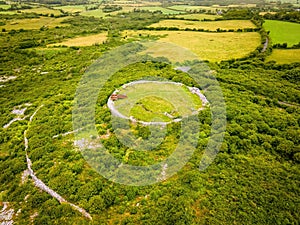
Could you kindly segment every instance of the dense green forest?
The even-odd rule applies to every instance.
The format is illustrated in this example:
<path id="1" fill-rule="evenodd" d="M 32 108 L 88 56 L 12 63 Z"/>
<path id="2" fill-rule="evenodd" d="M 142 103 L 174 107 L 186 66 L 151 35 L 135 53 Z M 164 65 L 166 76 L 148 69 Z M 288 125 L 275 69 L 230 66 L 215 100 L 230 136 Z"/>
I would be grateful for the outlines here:
<path id="1" fill-rule="evenodd" d="M 2 29 L 0 36 L 0 111 L 0 206 L 7 204 L 14 212 L 12 219 L 15 224 L 162 224 L 298 224 L 300 220 L 299 208 L 300 176 L 300 63 L 280 64 L 265 59 L 272 53 L 272 41 L 263 49 L 269 33 L 262 28 L 263 18 L 299 22 L 299 12 L 291 13 L 289 18 L 283 13 L 259 15 L 259 7 L 253 10 L 243 9 L 229 9 L 221 20 L 250 19 L 257 27 L 254 32 L 261 34 L 261 43 L 255 51 L 243 58 L 217 62 L 188 61 L 176 66 L 191 66 L 191 72 L 205 64 L 205 80 L 215 76 L 213 83 L 220 86 L 224 98 L 226 114 L 226 129 L 221 147 L 214 161 L 203 171 L 199 170 L 201 159 L 211 137 L 212 119 L 218 108 L 213 105 L 204 109 L 194 118 L 198 123 L 190 122 L 188 130 L 198 135 L 186 133 L 186 139 L 195 143 L 196 149 L 190 160 L 176 174 L 165 180 L 147 186 L 131 186 L 114 182 L 100 175 L 86 160 L 78 146 L 74 145 L 74 133 L 62 135 L 73 130 L 74 97 L 82 77 L 91 69 L 91 65 L 108 52 L 135 41 L 158 40 L 159 36 L 151 35 L 125 39 L 121 33 L 126 30 L 149 30 L 149 25 L 171 17 L 160 12 L 139 11 L 121 12 L 107 18 L 87 17 L 80 15 L 64 15 L 63 26 L 49 27 L 43 26 L 39 29 Z M 102 144 L 110 154 L 125 164 L 140 166 L 150 165 L 165 160 L 176 148 L 181 129 L 179 123 L 171 123 L 165 127 L 166 135 L 162 143 L 151 151 L 134 151 L 119 141 L 111 120 L 111 113 L 106 104 L 113 91 L 127 83 L 144 78 L 179 82 L 202 89 L 209 99 L 210 87 L 201 86 L 189 73 L 175 69 L 166 57 L 149 57 L 124 67 L 113 74 L 100 91 L 96 100 L 95 115 L 95 125 Z M 85 210 L 91 215 L 92 221 L 66 202 L 62 203 L 37 187 L 32 178 L 25 173 L 27 166 L 26 151 L 32 162 L 32 169 L 37 177 L 66 200 Z M 71 38 L 107 32 L 107 40 L 87 46 L 48 46 Z M 34 13 L 0 14 L 0 23 L 8 24 L 12 21 L 44 17 Z M 133 123 L 129 128 L 140 140 L 149 138 L 150 128 Z M 37 1 L 49 4 L 69 4 L 70 1 Z M 123 56 L 144 50 L 138 46 Z M 109 12 L 123 9 L 107 6 Z M 11 113 L 24 108 L 24 114 Z M 85 4 L 85 0 L 71 3 Z M 194 1 L 199 5 L 208 1 Z M 15 117 L 20 119 L 9 124 Z M 28 138 L 28 149 L 24 148 Z M 120 61 L 111 59 L 112 64 Z M 0 222 L 5 221 L 0 214 Z"/>

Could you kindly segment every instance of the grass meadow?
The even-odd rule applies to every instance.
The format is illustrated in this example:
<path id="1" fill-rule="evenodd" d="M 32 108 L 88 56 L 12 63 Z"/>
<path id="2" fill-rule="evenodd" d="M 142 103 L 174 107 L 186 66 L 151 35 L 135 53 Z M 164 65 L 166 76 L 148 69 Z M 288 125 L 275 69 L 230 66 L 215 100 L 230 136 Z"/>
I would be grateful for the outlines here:
<path id="1" fill-rule="evenodd" d="M 300 24 L 289 22 L 280 21 L 272 20 L 266 20 L 263 26 L 265 30 L 270 31 L 270 36 L 273 44 L 278 44 L 287 43 L 288 47 L 299 43 L 300 41 Z"/>
<path id="2" fill-rule="evenodd" d="M 53 8 L 56 9 L 60 9 L 66 12 L 73 13 L 77 12 L 81 12 L 85 11 L 86 7 L 85 9 L 86 5 L 67 5 L 65 6 L 58 6 Z"/>
<path id="3" fill-rule="evenodd" d="M 61 12 L 59 10 L 51 9 L 44 7 L 36 7 L 36 8 L 20 10 L 23 13 L 32 13 L 41 14 L 45 15 L 46 14 L 50 14 L 48 15 L 53 14 L 55 16 L 61 15 Z"/>
<path id="4" fill-rule="evenodd" d="M 139 7 L 139 9 L 143 10 L 147 10 L 152 12 L 156 11 L 160 11 L 164 14 L 174 15 L 177 14 L 181 14 L 185 12 L 181 12 L 170 9 L 165 8 L 156 6 L 147 6 L 145 7 Z"/>
<path id="5" fill-rule="evenodd" d="M 6 21 L 6 24 L 2 26 L 0 26 L 1 30 L 3 28 L 7 30 L 11 30 L 13 29 L 17 30 L 22 29 L 28 30 L 33 29 L 39 29 L 44 26 L 51 28 L 53 27 L 60 26 L 68 26 L 68 24 L 62 24 L 61 22 L 69 17 L 54 18 L 46 17 L 39 17 L 41 18 L 25 19 L 18 19 Z"/>
<path id="6" fill-rule="evenodd" d="M 300 62 L 300 49 L 273 49 L 273 50 L 270 56 L 267 57 L 267 61 L 276 61 L 277 64 L 288 64 L 296 62 Z"/>
<path id="7" fill-rule="evenodd" d="M 208 60 L 214 62 L 218 62 L 223 60 L 227 60 L 237 58 L 245 57 L 251 52 L 255 50 L 260 44 L 260 35 L 256 32 L 244 32 L 238 33 L 234 32 L 220 33 L 195 32 L 187 31 L 125 31 L 122 35 L 128 38 L 133 37 L 138 38 L 141 36 L 146 36 L 152 35 L 160 37 L 159 41 L 172 43 L 184 48 L 186 48 L 190 50 L 194 53 L 202 60 Z M 163 52 L 163 49 L 160 49 L 157 55 L 155 51 L 153 51 L 153 55 L 156 56 L 161 56 L 159 52 Z M 174 58 L 173 51 L 169 53 L 170 59 Z M 167 50 L 164 54 L 168 54 Z"/>
<path id="8" fill-rule="evenodd" d="M 185 14 L 183 15 L 177 15 L 174 17 L 185 19 L 191 19 L 202 20 L 206 19 L 215 20 L 216 18 L 220 18 L 222 17 L 218 15 L 202 14 Z"/>
<path id="9" fill-rule="evenodd" d="M 248 28 L 256 28 L 256 26 L 249 20 L 237 20 L 217 21 L 196 21 L 176 20 L 163 20 L 159 22 L 151 25 L 150 27 L 176 27 L 182 29 L 188 28 L 191 29 L 202 29 L 206 30 L 215 31 L 219 28 L 225 30 L 233 29 L 234 30 Z"/>
<path id="10" fill-rule="evenodd" d="M 201 108 L 202 104 L 200 98 L 190 92 L 185 86 L 181 86 L 170 83 L 143 83 L 119 89 L 121 94 L 126 94 L 128 98 L 116 101 L 115 105 L 119 112 L 127 116 L 132 116 L 139 120 L 146 121 L 150 121 L 154 118 L 159 118 L 163 121 L 170 121 L 171 119 L 163 113 L 166 112 L 175 117 L 192 115 L 195 110 Z"/>
<path id="11" fill-rule="evenodd" d="M 98 34 L 92 35 L 78 37 L 66 40 L 66 41 L 59 43 L 49 45 L 49 47 L 54 46 L 90 46 L 96 44 L 100 44 L 107 39 L 107 33 L 102 33 Z"/>

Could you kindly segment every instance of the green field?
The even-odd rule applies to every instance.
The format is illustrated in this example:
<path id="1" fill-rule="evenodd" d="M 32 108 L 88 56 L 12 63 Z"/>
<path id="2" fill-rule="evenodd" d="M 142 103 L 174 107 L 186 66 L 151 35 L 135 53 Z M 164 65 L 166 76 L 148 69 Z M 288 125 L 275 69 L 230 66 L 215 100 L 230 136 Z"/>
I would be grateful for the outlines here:
<path id="1" fill-rule="evenodd" d="M 171 83 L 156 83 L 152 82 L 150 83 L 141 83 L 132 85 L 125 88 L 121 88 L 119 93 L 127 95 L 128 98 L 116 101 L 115 104 L 116 108 L 124 115 L 128 117 L 132 116 L 137 119 L 141 121 L 151 122 L 154 118 L 157 121 L 171 121 L 172 119 L 164 114 L 167 113 L 173 117 L 185 117 L 192 114 L 197 109 L 201 108 L 202 103 L 199 97 L 189 91 L 185 86 L 181 86 Z"/>
<path id="2" fill-rule="evenodd" d="M 108 14 L 103 12 L 102 9 L 98 9 L 96 10 L 82 11 L 80 14 L 80 15 L 85 16 L 92 16 L 100 18 L 103 17 L 101 18 L 105 18 Z"/>
<path id="3" fill-rule="evenodd" d="M 54 46 L 90 46 L 96 44 L 102 44 L 107 38 L 107 34 L 105 33 L 101 33 L 99 34 L 91 35 L 79 37 L 74 37 L 76 38 L 69 39 L 63 42 L 49 45 L 49 47 Z"/>
<path id="4" fill-rule="evenodd" d="M 244 57 L 257 48 L 260 44 L 260 36 L 257 32 L 227 33 L 214 33 L 200 32 L 178 31 L 127 31 L 123 33 L 123 36 L 127 36 L 127 38 L 134 37 L 138 38 L 140 35 L 144 36 L 153 35 L 161 36 L 160 41 L 166 42 L 173 43 L 177 45 L 188 49 L 195 53 L 200 59 L 209 61 L 218 62 L 223 60 L 227 60 L 235 58 L 239 58 Z M 164 50 L 160 49 L 159 48 L 158 55 L 156 55 L 156 51 L 153 52 L 153 55 L 160 56 L 160 52 Z M 174 58 L 174 53 L 170 51 L 170 59 Z"/>
<path id="5" fill-rule="evenodd" d="M 85 11 L 86 8 L 85 7 L 87 6 L 83 5 L 69 5 L 65 6 L 58 6 L 53 8 L 56 9 L 60 9 L 66 12 L 72 13 Z"/>
<path id="6" fill-rule="evenodd" d="M 3 9 L 9 9 L 10 7 L 10 5 L 2 4 L 0 4 L 0 8 Z"/>
<path id="7" fill-rule="evenodd" d="M 154 7 L 150 6 L 148 7 L 139 7 L 140 10 L 147 10 L 151 12 L 157 11 L 161 11 L 164 14 L 171 14 L 169 15 L 181 14 L 185 12 L 181 12 L 170 9 L 165 8 L 161 7 L 153 6 Z"/>
<path id="8" fill-rule="evenodd" d="M 62 14 L 61 13 L 59 10 L 51 9 L 44 7 L 39 7 L 35 8 L 22 10 L 19 10 L 23 13 L 34 13 L 46 15 L 45 14 L 51 15 L 52 14 L 55 16 Z"/>
<path id="9" fill-rule="evenodd" d="M 211 12 L 215 12 L 216 8 L 217 7 L 205 6 L 199 6 L 183 5 L 175 5 L 167 8 L 172 9 L 180 11 L 195 11 L 204 10 L 208 11 L 210 10 Z"/>
<path id="10" fill-rule="evenodd" d="M 204 20 L 204 19 L 215 20 L 216 18 L 220 18 L 222 17 L 218 15 L 202 14 L 186 14 L 184 15 L 177 15 L 174 17 L 185 19 L 189 19 Z"/>
<path id="11" fill-rule="evenodd" d="M 267 57 L 267 61 L 276 61 L 276 63 L 281 64 L 287 64 L 296 62 L 300 62 L 300 49 L 273 49 L 272 53 L 271 55 Z"/>
<path id="12" fill-rule="evenodd" d="M 22 29 L 29 29 L 27 30 L 34 29 L 39 29 L 42 27 L 47 27 L 52 28 L 58 26 L 68 26 L 68 24 L 62 24 L 61 22 L 69 17 L 54 18 L 44 17 L 39 17 L 41 18 L 27 19 L 20 19 L 11 20 L 7 21 L 5 25 L 1 26 L 0 25 L 1 30 L 3 28 L 7 30 L 11 30 L 13 29 L 17 30 Z"/>
<path id="13" fill-rule="evenodd" d="M 175 20 L 161 20 L 159 23 L 153 24 L 149 27 L 176 27 L 182 29 L 188 28 L 191 29 L 202 29 L 206 30 L 215 31 L 219 28 L 220 29 L 227 30 L 231 29 L 234 30 L 248 28 L 256 28 L 256 26 L 249 20 L 238 20 L 218 21 L 210 21 L 206 22 L 198 21 Z"/>
<path id="14" fill-rule="evenodd" d="M 64 23 L 60 23 L 69 17 L 54 18 L 44 17 L 39 17 L 41 18 L 27 19 L 17 20 L 13 20 L 7 21 L 5 25 L 4 26 L 0 26 L 0 28 L 3 28 L 7 30 L 13 30 L 11 29 L 17 30 L 21 29 L 28 30 L 40 29 L 42 27 L 47 27 L 52 28 L 58 26 L 62 27 L 63 26 L 68 26 L 68 24 Z"/>
<path id="15" fill-rule="evenodd" d="M 265 30 L 270 31 L 270 35 L 272 43 L 274 44 L 278 44 L 287 43 L 288 47 L 299 43 L 300 41 L 300 24 L 289 22 L 270 20 L 266 20 L 263 26 Z"/>

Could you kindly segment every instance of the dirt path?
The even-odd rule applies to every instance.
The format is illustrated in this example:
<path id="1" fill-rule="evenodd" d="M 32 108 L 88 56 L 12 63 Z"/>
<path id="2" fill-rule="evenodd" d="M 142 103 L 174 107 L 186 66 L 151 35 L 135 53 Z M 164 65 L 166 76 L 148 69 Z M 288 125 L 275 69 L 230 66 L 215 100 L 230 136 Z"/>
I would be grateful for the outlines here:
<path id="1" fill-rule="evenodd" d="M 37 108 L 35 112 L 31 115 L 28 125 L 28 129 L 24 131 L 24 140 L 25 150 L 27 165 L 28 174 L 30 175 L 34 182 L 35 186 L 51 195 L 51 196 L 55 198 L 61 203 L 65 203 L 69 204 L 72 208 L 80 212 L 84 216 L 89 219 L 92 220 L 92 219 L 91 215 L 82 208 L 69 202 L 53 190 L 50 188 L 42 181 L 38 178 L 37 177 L 31 167 L 32 165 L 32 163 L 28 155 L 27 151 L 29 144 L 28 146 L 27 132 L 30 127 L 32 121 L 34 117 L 41 107 L 43 107 L 43 105 L 42 105 L 38 108 Z"/>
<path id="2" fill-rule="evenodd" d="M 261 52 L 263 52 L 261 53 L 265 52 L 268 46 L 269 40 L 267 37 L 262 50 Z"/>

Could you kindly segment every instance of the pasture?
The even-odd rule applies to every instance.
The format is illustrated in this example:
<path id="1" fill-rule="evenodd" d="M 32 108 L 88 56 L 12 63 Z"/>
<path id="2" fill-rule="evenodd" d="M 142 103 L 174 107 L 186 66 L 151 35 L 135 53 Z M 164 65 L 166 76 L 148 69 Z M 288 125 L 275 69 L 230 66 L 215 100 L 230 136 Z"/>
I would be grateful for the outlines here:
<path id="1" fill-rule="evenodd" d="M 161 11 L 164 14 L 168 14 L 170 15 L 181 14 L 185 12 L 181 12 L 173 10 L 168 8 L 168 9 L 166 8 L 154 6 L 146 6 L 144 7 L 139 7 L 140 10 L 147 10 L 151 12 L 157 11 Z"/>
<path id="2" fill-rule="evenodd" d="M 248 28 L 256 28 L 256 26 L 249 20 L 236 20 L 216 21 L 196 21 L 176 20 L 163 20 L 159 22 L 151 25 L 148 27 L 176 27 L 182 29 L 188 28 L 191 29 L 202 29 L 206 30 L 215 31 L 219 28 L 219 29 L 228 30 L 232 29 L 234 30 Z"/>
<path id="3" fill-rule="evenodd" d="M 39 17 L 41 18 L 25 19 L 17 19 L 6 21 L 6 24 L 2 26 L 0 26 L 1 30 L 3 28 L 7 30 L 11 30 L 13 29 L 17 30 L 22 29 L 28 30 L 35 29 L 39 29 L 42 27 L 47 27 L 52 28 L 58 26 L 68 26 L 68 24 L 62 24 L 61 22 L 69 17 L 54 18 L 46 17 Z"/>
<path id="4" fill-rule="evenodd" d="M 174 16 L 177 18 L 188 19 L 193 19 L 200 20 L 200 21 L 205 19 L 214 20 L 217 18 L 221 18 L 222 17 L 218 15 L 202 14 L 185 14 L 183 15 L 178 15 Z"/>
<path id="5" fill-rule="evenodd" d="M 273 44 L 278 44 L 287 43 L 288 47 L 295 45 L 293 44 L 298 44 L 300 41 L 300 24 L 289 22 L 280 21 L 272 20 L 266 20 L 263 26 L 265 30 L 270 31 L 270 35 L 272 43 Z"/>
<path id="6" fill-rule="evenodd" d="M 52 8 L 57 9 L 59 10 L 60 9 L 66 12 L 71 13 L 81 12 L 85 11 L 87 5 L 68 5 L 64 6 L 60 6 L 54 7 Z"/>
<path id="7" fill-rule="evenodd" d="M 128 38 L 134 37 L 135 38 L 146 37 L 152 35 L 160 37 L 159 41 L 172 43 L 190 50 L 198 56 L 202 60 L 208 60 L 214 62 L 218 62 L 224 60 L 239 58 L 247 56 L 250 52 L 254 51 L 260 44 L 260 35 L 255 32 L 247 32 L 236 33 L 231 32 L 223 33 L 192 32 L 188 31 L 127 31 L 122 34 Z M 174 58 L 173 51 L 169 53 L 169 58 Z M 159 51 L 157 55 L 155 51 L 152 51 L 154 56 L 161 56 Z"/>
<path id="8" fill-rule="evenodd" d="M 23 13 L 34 13 L 38 14 L 47 15 L 47 14 L 49 15 L 53 14 L 55 16 L 61 15 L 61 12 L 58 10 L 48 8 L 44 7 L 35 7 L 37 8 L 27 9 L 22 9 L 18 11 L 21 11 Z"/>
<path id="9" fill-rule="evenodd" d="M 277 64 L 288 64 L 298 62 L 300 62 L 300 49 L 273 49 L 273 50 L 270 56 L 267 57 L 267 61 L 276 61 Z"/>
<path id="10" fill-rule="evenodd" d="M 5 10 L 10 8 L 10 5 L 4 4 L 0 4 L 0 8 L 2 9 L 6 9 Z"/>
<path id="11" fill-rule="evenodd" d="M 204 10 L 209 11 L 209 10 L 213 12 L 216 10 L 216 7 L 208 6 L 199 6 L 183 5 L 173 5 L 175 6 L 171 6 L 167 8 L 180 11 L 195 11 Z"/>
<path id="12" fill-rule="evenodd" d="M 105 18 L 108 14 L 103 12 L 102 9 L 98 9 L 96 10 L 82 11 L 80 14 L 80 15 L 85 16 L 92 16 L 100 18 L 103 17 L 101 18 Z"/>
<path id="13" fill-rule="evenodd" d="M 107 33 L 102 33 L 98 34 L 85 36 L 76 37 L 71 39 L 69 39 L 63 42 L 49 45 L 49 47 L 54 46 L 90 46 L 96 44 L 100 44 L 107 39 Z"/>
<path id="14" fill-rule="evenodd" d="M 115 101 L 115 106 L 117 110 L 128 117 L 132 116 L 137 119 L 143 121 L 149 122 L 155 119 L 160 119 L 160 121 L 171 121 L 171 117 L 183 117 L 191 115 L 201 108 L 202 103 L 199 97 L 189 91 L 186 86 L 181 86 L 174 83 L 166 83 L 160 82 L 158 83 L 152 82 L 148 83 L 140 83 L 134 84 L 130 86 L 120 88 L 120 94 L 125 94 L 128 98 L 120 100 Z M 168 112 L 168 116 L 164 114 Z"/>

